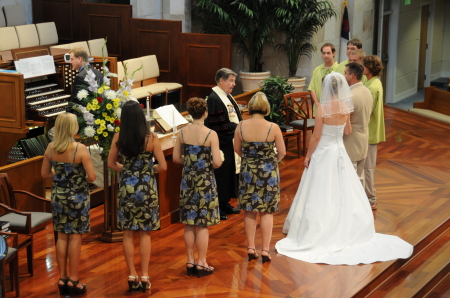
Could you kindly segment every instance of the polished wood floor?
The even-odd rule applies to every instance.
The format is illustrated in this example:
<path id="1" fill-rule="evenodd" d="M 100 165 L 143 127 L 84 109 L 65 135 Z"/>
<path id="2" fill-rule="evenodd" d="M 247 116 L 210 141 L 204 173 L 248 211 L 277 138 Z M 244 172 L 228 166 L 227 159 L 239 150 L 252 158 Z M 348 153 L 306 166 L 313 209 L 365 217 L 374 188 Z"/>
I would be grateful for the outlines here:
<path id="1" fill-rule="evenodd" d="M 281 229 L 298 186 L 303 169 L 302 158 L 297 160 L 297 152 L 291 139 L 285 163 L 280 165 L 282 191 L 281 211 L 275 214 L 271 252 L 273 261 L 262 265 L 261 260 L 248 262 L 246 256 L 246 244 L 243 226 L 243 215 L 235 215 L 211 228 L 208 262 L 217 269 L 212 276 L 201 278 L 187 277 L 185 271 L 185 256 L 182 224 L 174 224 L 163 230 L 152 233 L 152 251 L 150 275 L 152 286 L 150 294 L 128 293 L 126 281 L 127 271 L 120 243 L 104 243 L 99 240 L 102 230 L 103 211 L 101 206 L 92 210 L 91 217 L 92 232 L 83 238 L 80 273 L 81 280 L 88 285 L 87 297 L 121 297 L 125 296 L 186 297 L 352 297 L 371 285 L 375 288 L 377 278 L 402 264 L 395 261 L 357 266 L 336 266 L 307 263 L 279 255 L 274 250 L 275 242 L 284 237 Z M 385 113 L 388 141 L 379 145 L 376 181 L 378 193 L 378 211 L 374 212 L 377 232 L 397 235 L 419 248 L 437 227 L 448 222 L 450 211 L 450 125 L 431 120 L 386 106 Z M 56 263 L 52 229 L 50 225 L 44 230 L 35 235 L 34 259 L 35 277 L 26 276 L 25 254 L 20 255 L 20 287 L 21 297 L 59 297 L 57 282 L 59 277 Z M 445 233 L 430 245 L 430 256 L 422 256 L 426 261 L 416 266 L 421 266 L 421 273 L 407 271 L 412 265 L 408 263 L 402 268 L 401 279 L 394 283 L 384 285 L 372 297 L 382 297 L 389 293 L 389 297 L 412 297 L 419 286 L 427 280 L 426 273 L 439 271 L 445 274 L 440 268 L 450 261 L 449 233 Z M 431 290 L 431 297 L 450 297 L 449 287 L 441 284 Z M 261 239 L 257 237 L 257 248 L 261 250 Z M 14 297 L 14 292 L 8 292 L 6 297 Z"/>

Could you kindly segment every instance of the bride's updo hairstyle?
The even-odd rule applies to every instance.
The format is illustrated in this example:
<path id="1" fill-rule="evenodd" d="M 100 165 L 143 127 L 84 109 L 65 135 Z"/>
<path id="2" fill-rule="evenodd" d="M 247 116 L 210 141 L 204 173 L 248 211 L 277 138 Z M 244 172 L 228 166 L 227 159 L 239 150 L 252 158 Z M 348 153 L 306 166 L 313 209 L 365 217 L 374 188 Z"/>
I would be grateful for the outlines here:
<path id="1" fill-rule="evenodd" d="M 266 96 L 263 92 L 257 92 L 250 100 L 248 104 L 248 110 L 250 115 L 252 115 L 256 113 L 261 114 L 266 116 L 269 115 L 270 111 L 270 106 Z"/>
<path id="2" fill-rule="evenodd" d="M 333 114 L 347 114 L 353 111 L 354 109 L 353 103 L 351 99 L 352 96 L 347 82 L 345 78 L 342 74 L 336 72 L 332 72 L 324 78 L 322 89 L 321 103 L 320 105 L 322 108 L 323 113 L 323 117 L 329 117 Z"/>
<path id="3" fill-rule="evenodd" d="M 197 120 L 201 118 L 207 110 L 207 104 L 205 100 L 201 98 L 195 97 L 194 98 L 190 98 L 187 102 L 187 109 L 188 113 L 192 116 L 193 119 Z"/>

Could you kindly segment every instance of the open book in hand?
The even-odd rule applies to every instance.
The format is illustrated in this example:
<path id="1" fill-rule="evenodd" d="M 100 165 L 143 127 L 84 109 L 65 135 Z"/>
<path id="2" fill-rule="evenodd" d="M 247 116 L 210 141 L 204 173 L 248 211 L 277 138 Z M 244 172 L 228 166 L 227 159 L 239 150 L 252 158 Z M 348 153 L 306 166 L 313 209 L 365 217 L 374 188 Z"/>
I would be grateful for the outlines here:
<path id="1" fill-rule="evenodd" d="M 164 133 L 172 132 L 174 125 L 178 128 L 188 124 L 188 122 L 178 111 L 173 105 L 166 105 L 153 110 L 153 115 L 156 119 L 155 120 L 159 126 L 160 126 Z"/>

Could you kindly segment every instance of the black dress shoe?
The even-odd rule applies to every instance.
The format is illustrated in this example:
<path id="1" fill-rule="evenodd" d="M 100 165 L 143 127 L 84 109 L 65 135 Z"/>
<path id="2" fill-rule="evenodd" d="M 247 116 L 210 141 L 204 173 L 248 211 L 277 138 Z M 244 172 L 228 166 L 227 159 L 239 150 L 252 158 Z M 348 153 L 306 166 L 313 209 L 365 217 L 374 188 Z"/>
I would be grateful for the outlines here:
<path id="1" fill-rule="evenodd" d="M 227 220 L 228 218 L 226 214 L 222 212 L 220 212 L 220 220 Z"/>
<path id="2" fill-rule="evenodd" d="M 223 211 L 224 211 L 225 214 L 240 214 L 241 210 L 239 209 L 234 208 L 233 206 L 228 203 L 225 207 Z"/>

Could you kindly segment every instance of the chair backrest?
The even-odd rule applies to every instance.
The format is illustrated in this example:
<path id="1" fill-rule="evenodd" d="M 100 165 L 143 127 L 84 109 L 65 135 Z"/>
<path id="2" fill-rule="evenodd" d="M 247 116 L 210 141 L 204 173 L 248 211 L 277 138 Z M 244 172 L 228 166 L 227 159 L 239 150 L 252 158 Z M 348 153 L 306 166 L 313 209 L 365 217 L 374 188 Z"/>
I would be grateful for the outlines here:
<path id="1" fill-rule="evenodd" d="M 28 47 L 39 46 L 39 39 L 35 24 L 29 24 L 31 25 L 27 25 L 17 26 L 15 27 L 19 41 L 19 44 L 20 48 L 24 48 Z"/>
<path id="2" fill-rule="evenodd" d="M 0 202 L 15 209 L 16 209 L 16 204 L 14 196 L 8 175 L 8 174 L 4 173 L 0 173 Z"/>
<path id="3" fill-rule="evenodd" d="M 14 27 L 2 27 L 4 28 L 0 28 L 0 37 L 1 35 L 0 42 L 0 51 L 5 51 L 13 49 L 16 49 L 20 47 L 18 37 L 16 31 Z"/>
<path id="4" fill-rule="evenodd" d="M 97 56 L 101 57 L 102 55 L 102 48 L 104 44 L 105 40 L 104 38 L 102 38 L 98 39 L 90 40 L 87 42 L 89 47 L 90 53 L 93 56 Z M 107 47 L 105 44 L 104 53 L 104 57 L 108 57 Z"/>
<path id="5" fill-rule="evenodd" d="M 286 125 L 292 121 L 300 119 L 311 119 L 313 114 L 312 111 L 312 100 L 310 92 L 299 92 L 295 93 L 292 93 L 284 95 L 285 111 L 286 121 Z"/>
<path id="6" fill-rule="evenodd" d="M 40 23 L 36 24 L 37 32 L 38 32 L 39 40 L 40 45 L 54 45 L 58 44 L 58 36 L 56 27 L 54 22 L 49 22 L 45 23 Z"/>
<path id="7" fill-rule="evenodd" d="M 127 69 L 128 78 L 131 78 L 132 72 L 136 71 L 135 73 L 133 78 L 135 81 L 133 85 L 133 88 L 140 87 L 142 82 L 144 78 L 144 72 L 143 68 L 137 71 L 136 70 L 140 68 L 142 65 L 142 60 L 139 58 L 133 58 L 135 59 L 131 59 L 123 61 L 123 64 L 126 65 Z"/>
<path id="8" fill-rule="evenodd" d="M 0 13 L 0 28 L 2 27 L 6 27 L 6 20 L 3 12 L 1 10 Z"/>
<path id="9" fill-rule="evenodd" d="M 6 20 L 6 23 L 8 27 L 23 25 L 27 24 L 26 19 L 26 15 L 24 6 L 20 5 L 7 5 L 3 7 L 3 8 Z"/>
<path id="10" fill-rule="evenodd" d="M 80 41 L 78 42 L 70 43 L 70 48 L 72 49 L 76 47 L 83 47 L 86 51 L 88 55 L 91 55 L 89 48 L 89 47 L 86 41 Z"/>
<path id="11" fill-rule="evenodd" d="M 144 80 L 159 77 L 160 73 L 159 70 L 159 66 L 157 60 L 156 55 L 148 55 L 150 56 L 146 56 L 140 57 L 140 58 L 142 62 L 144 73 Z"/>
<path id="12" fill-rule="evenodd" d="M 62 44 L 60 45 L 56 45 L 49 47 L 52 48 L 56 48 L 67 49 L 69 51 L 71 48 L 70 44 Z"/>
<path id="13" fill-rule="evenodd" d="M 124 67 L 121 61 L 118 61 L 117 64 L 117 69 L 118 81 L 123 80 L 124 76 Z"/>

